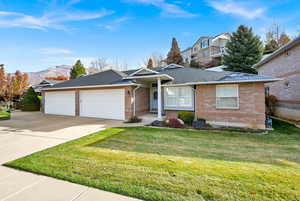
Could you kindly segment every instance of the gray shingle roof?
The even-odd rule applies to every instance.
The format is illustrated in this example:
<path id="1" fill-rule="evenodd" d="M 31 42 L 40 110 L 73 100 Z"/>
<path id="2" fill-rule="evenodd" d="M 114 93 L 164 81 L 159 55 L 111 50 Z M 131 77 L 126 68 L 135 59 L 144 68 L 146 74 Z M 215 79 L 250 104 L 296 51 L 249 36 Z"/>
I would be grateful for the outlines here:
<path id="1" fill-rule="evenodd" d="M 89 86 L 102 85 L 113 85 L 126 84 L 130 84 L 134 83 L 130 80 L 123 80 L 123 78 L 127 75 L 123 73 L 113 70 L 109 70 L 105 71 L 89 75 L 82 76 L 75 79 L 70 80 L 60 83 L 56 84 L 49 88 L 56 88 L 75 87 Z"/>
<path id="2" fill-rule="evenodd" d="M 172 65 L 172 64 L 167 67 L 158 67 L 151 70 L 153 70 L 159 72 L 159 74 L 166 74 L 174 78 L 174 79 L 171 84 L 180 84 L 200 82 L 235 82 L 244 81 L 242 82 L 251 81 L 269 81 L 276 78 L 274 78 L 270 76 L 264 76 L 252 74 L 232 72 L 226 71 L 217 72 L 215 71 L 211 71 L 207 69 L 205 70 L 195 68 L 178 66 L 179 65 Z"/>
<path id="3" fill-rule="evenodd" d="M 241 81 L 258 80 L 267 80 L 274 79 L 274 78 L 270 76 L 266 76 L 251 74 L 235 72 L 231 72 L 230 74 L 225 76 L 219 80 L 217 81 Z"/>
<path id="4" fill-rule="evenodd" d="M 152 75 L 167 75 L 173 78 L 172 84 L 180 84 L 214 82 L 233 82 L 262 81 L 262 82 L 271 80 L 275 81 L 274 77 L 242 73 L 230 72 L 226 71 L 220 72 L 205 70 L 198 69 L 189 67 L 184 67 L 176 65 L 170 65 L 167 67 L 159 67 L 151 69 L 159 73 L 157 74 L 151 73 L 147 74 L 143 74 L 143 76 Z M 120 72 L 115 70 L 109 70 L 90 75 L 83 76 L 76 79 L 71 80 L 56 84 L 49 88 L 83 87 L 105 85 L 119 85 L 121 84 L 126 85 L 135 84 L 134 77 L 140 77 L 139 74 L 131 76 L 134 80 L 126 79 L 127 76 L 139 70 L 138 68 L 134 70 Z"/>
<path id="5" fill-rule="evenodd" d="M 232 72 L 217 72 L 204 70 L 193 68 L 188 67 L 184 67 L 184 68 L 165 69 L 161 69 L 159 70 L 160 74 L 166 74 L 174 78 L 173 84 L 182 84 L 190 82 L 203 82 L 216 81 L 231 73 Z"/>

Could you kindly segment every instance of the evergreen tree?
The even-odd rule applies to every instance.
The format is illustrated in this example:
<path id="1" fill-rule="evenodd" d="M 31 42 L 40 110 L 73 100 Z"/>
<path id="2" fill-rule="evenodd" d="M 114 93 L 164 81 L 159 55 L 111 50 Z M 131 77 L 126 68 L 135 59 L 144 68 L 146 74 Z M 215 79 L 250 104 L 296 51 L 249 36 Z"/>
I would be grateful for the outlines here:
<path id="1" fill-rule="evenodd" d="M 183 58 L 182 58 L 180 50 L 177 42 L 175 38 L 173 38 L 172 41 L 172 46 L 167 56 L 167 64 L 172 64 L 172 63 L 174 64 L 183 65 Z"/>
<path id="2" fill-rule="evenodd" d="M 22 108 L 20 108 L 24 111 L 39 111 L 40 109 L 40 101 L 36 93 L 32 87 L 30 87 L 27 91 L 22 100 L 21 99 Z"/>
<path id="3" fill-rule="evenodd" d="M 154 66 L 152 58 L 151 57 L 148 61 L 147 68 L 154 68 Z"/>
<path id="4" fill-rule="evenodd" d="M 85 75 L 86 74 L 86 70 L 84 66 L 83 65 L 80 60 L 77 60 L 75 64 L 71 70 L 70 73 L 70 79 L 74 79 L 82 75 Z"/>
<path id="5" fill-rule="evenodd" d="M 226 45 L 226 50 L 227 54 L 224 55 L 223 62 L 225 66 L 227 66 L 225 70 L 230 71 L 248 73 L 257 73 L 255 69 L 251 67 L 262 59 L 263 47 L 259 37 L 254 35 L 251 28 L 241 25 L 237 30 L 237 31 L 233 33 L 230 40 Z"/>

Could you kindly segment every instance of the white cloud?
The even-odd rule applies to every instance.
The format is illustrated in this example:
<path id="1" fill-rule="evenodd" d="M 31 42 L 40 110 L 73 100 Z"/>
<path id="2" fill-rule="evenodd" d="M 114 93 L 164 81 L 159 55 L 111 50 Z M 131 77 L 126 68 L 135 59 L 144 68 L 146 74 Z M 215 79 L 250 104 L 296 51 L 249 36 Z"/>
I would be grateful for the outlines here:
<path id="1" fill-rule="evenodd" d="M 119 27 L 120 27 L 122 23 L 126 22 L 132 18 L 125 16 L 115 19 L 108 23 L 102 24 L 97 25 L 105 29 L 110 30 L 110 31 L 115 30 Z"/>
<path id="2" fill-rule="evenodd" d="M 265 10 L 265 8 L 257 7 L 253 7 L 253 5 L 249 5 L 249 3 L 243 3 L 232 0 L 220 0 L 218 1 L 210 1 L 209 4 L 215 9 L 223 13 L 228 14 L 236 15 L 247 19 L 253 19 L 263 17 Z"/>
<path id="3" fill-rule="evenodd" d="M 64 5 L 58 7 L 55 3 L 57 1 L 53 1 L 49 9 L 40 16 L 35 16 L 29 15 L 22 13 L 14 12 L 0 11 L 0 27 L 20 27 L 24 28 L 44 30 L 53 29 L 66 29 L 64 23 L 69 22 L 89 20 L 96 19 L 109 15 L 113 14 L 115 12 L 104 9 L 102 9 L 97 12 L 93 12 L 77 10 L 71 9 L 71 5 L 75 4 L 79 2 L 79 0 L 70 0 Z"/>
<path id="4" fill-rule="evenodd" d="M 105 29 L 110 30 L 114 30 L 118 28 L 121 24 L 129 20 L 131 18 L 124 16 L 119 18 L 118 18 L 111 21 L 107 23 L 103 24 L 102 24 L 97 25 Z"/>
<path id="5" fill-rule="evenodd" d="M 143 4 L 150 5 L 154 6 L 162 10 L 162 14 L 163 16 L 172 17 L 188 18 L 192 17 L 196 17 L 198 15 L 189 12 L 183 9 L 179 6 L 175 4 L 168 3 L 164 0 L 125 0 L 123 1 L 130 2 L 139 3 Z"/>
<path id="6" fill-rule="evenodd" d="M 67 49 L 59 48 L 42 48 L 41 50 L 40 48 L 40 53 L 46 55 L 57 55 L 55 54 L 61 55 L 72 54 L 72 51 Z"/>

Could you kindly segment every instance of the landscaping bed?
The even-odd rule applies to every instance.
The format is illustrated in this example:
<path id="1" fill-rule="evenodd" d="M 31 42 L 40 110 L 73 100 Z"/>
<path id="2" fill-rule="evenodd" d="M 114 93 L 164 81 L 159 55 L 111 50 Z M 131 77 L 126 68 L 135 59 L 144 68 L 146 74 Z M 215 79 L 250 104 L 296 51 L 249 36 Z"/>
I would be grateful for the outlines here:
<path id="1" fill-rule="evenodd" d="M 3 120 L 9 120 L 11 117 L 11 113 L 7 112 L 0 112 L 0 121 Z"/>
<path id="2" fill-rule="evenodd" d="M 89 186 L 146 200 L 159 201 L 193 201 L 197 200 L 232 201 L 283 201 L 300 201 L 300 129 L 296 128 L 289 124 L 274 121 L 275 130 L 266 135 L 213 131 L 201 131 L 177 129 L 170 129 L 143 127 L 117 128 L 108 129 L 28 156 L 5 164 L 7 166 L 29 171 Z"/>

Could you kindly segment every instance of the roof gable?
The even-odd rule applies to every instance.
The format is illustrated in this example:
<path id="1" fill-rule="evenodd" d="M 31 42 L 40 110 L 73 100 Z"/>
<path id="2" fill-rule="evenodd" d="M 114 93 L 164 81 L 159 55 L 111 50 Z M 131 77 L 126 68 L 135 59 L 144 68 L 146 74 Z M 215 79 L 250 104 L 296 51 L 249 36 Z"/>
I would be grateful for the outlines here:
<path id="1" fill-rule="evenodd" d="M 128 76 L 141 75 L 153 74 L 157 74 L 159 73 L 155 71 L 148 68 L 142 68 L 138 70 L 128 75 Z"/>

